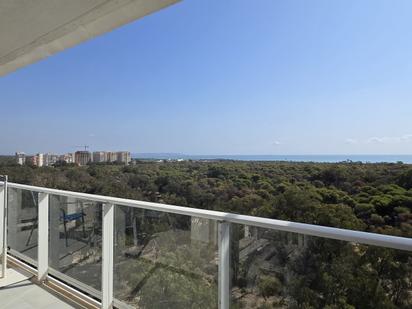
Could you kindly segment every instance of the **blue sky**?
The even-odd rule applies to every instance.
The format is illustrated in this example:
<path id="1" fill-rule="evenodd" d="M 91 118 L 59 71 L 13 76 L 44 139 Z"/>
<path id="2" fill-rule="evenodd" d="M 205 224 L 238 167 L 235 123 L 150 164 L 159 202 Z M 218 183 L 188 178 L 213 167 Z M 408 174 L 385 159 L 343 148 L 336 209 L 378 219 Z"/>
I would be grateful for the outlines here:
<path id="1" fill-rule="evenodd" d="M 412 154 L 412 1 L 406 0 L 322 0 L 185 0 L 176 5 L 18 71 L 0 79 L 0 99 L 3 133 L 0 137 L 0 153 L 27 152 L 61 152 L 76 151 L 75 145 L 89 144 L 92 150 L 109 149 L 123 149 L 135 152 L 175 152 L 193 154 Z"/>

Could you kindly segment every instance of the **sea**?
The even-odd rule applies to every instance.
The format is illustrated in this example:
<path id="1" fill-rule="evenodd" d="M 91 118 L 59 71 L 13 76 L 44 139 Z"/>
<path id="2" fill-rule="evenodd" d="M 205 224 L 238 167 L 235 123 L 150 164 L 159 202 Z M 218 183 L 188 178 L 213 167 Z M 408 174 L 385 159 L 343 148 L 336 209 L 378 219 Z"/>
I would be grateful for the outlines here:
<path id="1" fill-rule="evenodd" d="M 396 163 L 401 162 L 407 164 L 412 164 L 412 155 L 332 155 L 191 155 L 175 153 L 136 153 L 131 156 L 136 159 L 142 159 L 149 160 L 147 159 L 160 160 L 225 160 L 248 161 L 277 161 L 300 162 L 336 163 L 339 162 L 351 162 L 374 163 Z"/>

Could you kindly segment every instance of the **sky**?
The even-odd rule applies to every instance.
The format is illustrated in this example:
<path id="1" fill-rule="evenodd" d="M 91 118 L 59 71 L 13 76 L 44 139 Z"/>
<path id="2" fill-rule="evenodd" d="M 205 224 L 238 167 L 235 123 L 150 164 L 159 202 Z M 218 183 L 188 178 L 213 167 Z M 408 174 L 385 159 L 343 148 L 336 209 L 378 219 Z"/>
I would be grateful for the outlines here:
<path id="1" fill-rule="evenodd" d="M 0 136 L 0 153 L 73 152 L 80 145 L 89 145 L 91 150 L 128 150 L 134 153 L 171 153 L 228 155 L 241 154 L 412 154 L 412 0 L 402 0 L 185 0 L 180 3 L 106 34 L 0 78 L 0 106 L 3 132 Z"/>

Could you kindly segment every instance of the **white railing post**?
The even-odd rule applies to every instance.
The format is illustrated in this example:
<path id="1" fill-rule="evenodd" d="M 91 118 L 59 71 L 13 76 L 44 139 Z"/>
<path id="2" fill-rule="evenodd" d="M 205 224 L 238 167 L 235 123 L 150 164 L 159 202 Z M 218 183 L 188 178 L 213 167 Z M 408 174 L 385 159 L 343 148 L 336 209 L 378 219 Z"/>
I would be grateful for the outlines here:
<path id="1" fill-rule="evenodd" d="M 49 194 L 45 193 L 39 193 L 38 196 L 38 258 L 38 274 L 37 279 L 40 283 L 47 279 L 48 271 L 48 258 L 49 236 Z"/>
<path id="2" fill-rule="evenodd" d="M 102 309 L 108 309 L 113 308 L 113 252 L 114 240 L 113 242 L 114 234 L 114 204 L 103 204 L 103 228 L 102 251 Z"/>
<path id="3" fill-rule="evenodd" d="M 8 176 L 2 176 L 3 180 L 3 184 L 0 188 L 0 231 L 1 265 L 1 274 L 0 278 L 5 278 L 7 273 L 7 201 L 7 188 Z"/>
<path id="4" fill-rule="evenodd" d="M 230 305 L 230 297 L 231 293 L 230 288 L 230 223 L 226 222 L 218 222 L 218 251 L 219 255 L 218 274 L 218 303 L 219 309 L 228 309 Z"/>

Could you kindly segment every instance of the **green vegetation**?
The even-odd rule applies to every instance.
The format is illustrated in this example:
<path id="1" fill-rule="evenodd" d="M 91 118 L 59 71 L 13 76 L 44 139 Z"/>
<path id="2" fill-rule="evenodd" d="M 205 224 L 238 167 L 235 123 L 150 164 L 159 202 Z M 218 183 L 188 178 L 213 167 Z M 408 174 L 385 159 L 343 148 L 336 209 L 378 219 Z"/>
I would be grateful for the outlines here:
<path id="1" fill-rule="evenodd" d="M 230 212 L 353 229 L 412 237 L 411 213 L 412 205 L 412 167 L 404 164 L 361 164 L 353 163 L 331 164 L 300 163 L 238 162 L 177 162 L 161 163 L 146 161 L 133 166 L 109 165 L 91 165 L 87 167 L 78 167 L 71 165 L 38 168 L 7 163 L 0 164 L 0 173 L 9 175 L 10 180 L 15 182 L 90 193 L 107 195 Z"/>
<path id="2" fill-rule="evenodd" d="M 160 162 L 142 161 L 133 166 L 107 165 L 90 165 L 86 167 L 63 165 L 52 168 L 38 168 L 26 166 L 19 166 L 6 162 L 0 163 L 0 174 L 9 174 L 10 181 L 48 187 L 193 207 L 280 219 L 407 237 L 412 237 L 412 166 L 404 164 L 377 164 L 343 163 L 335 164 L 268 162 L 236 162 L 230 161 L 208 162 Z M 302 239 L 296 235 L 259 229 L 251 233 L 261 249 L 252 252 L 242 259 L 242 252 L 251 246 L 246 240 L 244 227 L 234 227 L 232 263 L 235 307 L 287 308 L 412 308 L 412 262 L 410 253 L 337 241 L 314 238 Z M 139 301 L 142 307 L 147 306 L 157 298 L 153 285 L 163 285 L 161 298 L 185 299 L 183 293 L 188 290 L 196 291 L 195 287 L 184 286 L 196 284 L 199 280 L 183 281 L 172 291 L 167 289 L 166 283 L 175 281 L 174 277 L 153 277 Z M 203 300 L 211 298 L 206 292 L 204 297 L 195 301 L 198 307 L 208 308 Z M 174 227 L 181 228 L 182 222 L 173 222 Z M 150 290 L 153 295 L 149 298 L 144 297 Z"/>

